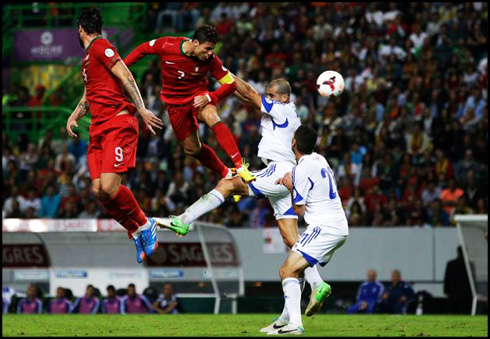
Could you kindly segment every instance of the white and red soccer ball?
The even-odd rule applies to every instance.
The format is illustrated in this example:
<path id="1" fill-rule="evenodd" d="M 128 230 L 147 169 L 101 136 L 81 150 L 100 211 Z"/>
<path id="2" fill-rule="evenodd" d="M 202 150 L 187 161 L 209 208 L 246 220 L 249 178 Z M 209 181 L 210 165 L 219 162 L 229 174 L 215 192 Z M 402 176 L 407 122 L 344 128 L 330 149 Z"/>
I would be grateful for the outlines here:
<path id="1" fill-rule="evenodd" d="M 321 96 L 330 98 L 337 97 L 343 92 L 345 85 L 344 80 L 341 74 L 335 71 L 328 70 L 320 74 L 317 79 L 318 91 Z"/>

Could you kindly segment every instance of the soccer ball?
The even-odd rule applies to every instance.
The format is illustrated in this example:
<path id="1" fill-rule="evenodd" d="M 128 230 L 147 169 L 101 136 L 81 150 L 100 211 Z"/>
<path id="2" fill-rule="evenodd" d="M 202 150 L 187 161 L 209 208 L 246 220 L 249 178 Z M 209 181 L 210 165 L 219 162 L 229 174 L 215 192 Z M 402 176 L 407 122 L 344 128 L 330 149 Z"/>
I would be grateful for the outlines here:
<path id="1" fill-rule="evenodd" d="M 319 75 L 317 79 L 318 91 L 321 96 L 326 97 L 331 97 L 329 98 L 337 97 L 343 92 L 345 85 L 342 75 L 335 71 L 328 70 L 324 72 Z"/>

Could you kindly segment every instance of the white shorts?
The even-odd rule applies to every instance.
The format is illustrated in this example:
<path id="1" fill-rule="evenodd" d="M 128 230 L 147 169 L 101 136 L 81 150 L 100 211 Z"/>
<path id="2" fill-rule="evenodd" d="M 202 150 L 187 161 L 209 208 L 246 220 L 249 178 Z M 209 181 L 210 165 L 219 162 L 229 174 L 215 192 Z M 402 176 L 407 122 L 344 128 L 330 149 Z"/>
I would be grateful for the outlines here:
<path id="1" fill-rule="evenodd" d="M 318 226 L 310 225 L 301 235 L 299 240 L 295 244 L 292 249 L 302 255 L 311 266 L 315 266 L 318 262 L 321 266 L 325 266 L 330 260 L 334 252 L 344 244 L 347 238 L 347 235 L 336 235 L 328 233 L 328 226 Z"/>
<path id="2" fill-rule="evenodd" d="M 259 171 L 253 171 L 252 173 L 256 176 L 256 180 L 249 183 L 249 195 L 254 196 L 258 199 L 266 197 L 268 198 L 273 208 L 276 220 L 288 218 L 298 218 L 293 209 L 291 199 L 291 195 L 287 188 L 283 185 L 276 185 L 275 183 L 277 179 L 282 179 L 285 174 L 292 171 L 294 164 L 287 162 L 277 162 L 271 161 L 267 167 Z"/>

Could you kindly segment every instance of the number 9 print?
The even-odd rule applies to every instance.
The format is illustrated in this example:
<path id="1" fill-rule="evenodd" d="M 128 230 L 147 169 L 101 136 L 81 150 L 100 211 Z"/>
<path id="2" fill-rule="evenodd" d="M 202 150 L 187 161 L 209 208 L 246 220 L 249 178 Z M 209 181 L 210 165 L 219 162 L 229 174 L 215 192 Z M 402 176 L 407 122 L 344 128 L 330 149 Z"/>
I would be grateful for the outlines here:
<path id="1" fill-rule="evenodd" d="M 122 162 L 123 160 L 123 151 L 121 147 L 116 147 L 115 150 L 115 156 L 116 154 L 115 160 L 118 162 Z"/>

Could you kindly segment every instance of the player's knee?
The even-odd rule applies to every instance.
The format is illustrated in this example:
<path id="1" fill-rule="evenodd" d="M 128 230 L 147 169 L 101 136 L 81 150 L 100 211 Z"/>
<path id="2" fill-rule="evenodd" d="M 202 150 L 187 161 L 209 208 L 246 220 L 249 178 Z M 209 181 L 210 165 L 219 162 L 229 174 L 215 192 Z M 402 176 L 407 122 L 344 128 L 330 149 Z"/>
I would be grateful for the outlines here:
<path id="1" fill-rule="evenodd" d="M 201 146 L 199 145 L 194 145 L 190 144 L 192 145 L 184 145 L 184 151 L 186 155 L 194 156 L 198 156 L 201 150 Z"/>
<path id="2" fill-rule="evenodd" d="M 114 183 L 110 182 L 102 182 L 100 186 L 99 195 L 103 198 L 100 200 L 105 200 L 115 195 L 116 194 L 119 188 L 119 185 L 115 185 Z"/>
<path id="3" fill-rule="evenodd" d="M 104 200 L 103 198 L 102 193 L 100 189 L 100 185 L 92 185 L 92 192 L 97 200 Z"/>
<path id="4" fill-rule="evenodd" d="M 232 180 L 226 179 L 221 179 L 216 187 L 217 190 L 219 191 L 224 195 L 228 195 L 233 191 L 234 187 Z M 226 194 L 223 194 L 224 191 Z"/>

